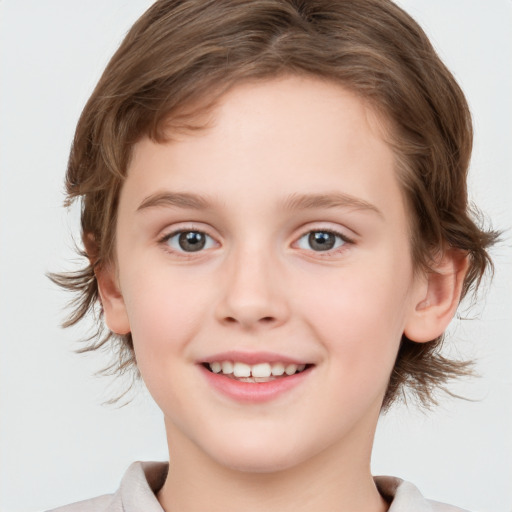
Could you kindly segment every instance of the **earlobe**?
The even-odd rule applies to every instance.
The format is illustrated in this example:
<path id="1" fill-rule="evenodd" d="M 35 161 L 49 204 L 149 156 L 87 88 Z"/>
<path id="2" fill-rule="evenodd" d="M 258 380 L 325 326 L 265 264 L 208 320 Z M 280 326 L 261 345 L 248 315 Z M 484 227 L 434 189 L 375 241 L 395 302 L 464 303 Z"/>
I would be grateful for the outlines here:
<path id="1" fill-rule="evenodd" d="M 409 314 L 404 331 L 405 336 L 410 340 L 421 343 L 431 341 L 443 334 L 456 312 L 460 299 L 464 280 L 468 267 L 468 257 L 466 253 L 457 249 L 450 249 L 444 252 L 432 269 L 418 288 L 418 294 L 413 304 L 413 309 Z"/>

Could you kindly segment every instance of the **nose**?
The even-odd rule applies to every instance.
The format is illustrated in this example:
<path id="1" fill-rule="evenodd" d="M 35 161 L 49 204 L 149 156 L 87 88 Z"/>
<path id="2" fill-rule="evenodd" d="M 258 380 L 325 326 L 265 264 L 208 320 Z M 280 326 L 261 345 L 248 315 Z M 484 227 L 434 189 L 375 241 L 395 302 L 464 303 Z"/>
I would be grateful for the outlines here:
<path id="1" fill-rule="evenodd" d="M 221 286 L 222 292 L 216 310 L 217 318 L 221 323 L 236 325 L 247 330 L 276 327 L 286 322 L 289 315 L 289 306 L 285 290 L 284 275 L 278 262 L 268 254 L 263 254 L 259 251 L 243 250 L 231 255 L 227 262 L 226 279 Z"/>

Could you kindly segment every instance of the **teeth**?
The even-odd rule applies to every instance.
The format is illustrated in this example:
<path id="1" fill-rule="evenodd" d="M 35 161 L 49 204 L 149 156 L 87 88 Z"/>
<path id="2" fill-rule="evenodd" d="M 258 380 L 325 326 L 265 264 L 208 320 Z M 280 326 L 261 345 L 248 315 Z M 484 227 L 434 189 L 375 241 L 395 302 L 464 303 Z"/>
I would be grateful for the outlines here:
<path id="1" fill-rule="evenodd" d="M 283 375 L 285 371 L 285 367 L 284 364 L 280 363 L 274 363 L 273 365 L 272 363 L 271 371 L 273 376 L 279 376 Z"/>
<path id="2" fill-rule="evenodd" d="M 216 361 L 208 364 L 213 373 L 221 373 L 225 375 L 233 375 L 238 378 L 244 378 L 251 377 L 259 379 L 267 379 L 271 377 L 277 377 L 285 375 L 290 376 L 298 372 L 302 372 L 306 368 L 305 364 L 295 365 L 297 364 L 271 363 L 260 363 L 253 365 L 249 365 L 241 362 L 223 361 Z"/>
<path id="3" fill-rule="evenodd" d="M 269 363 L 260 363 L 262 364 L 257 364 L 252 366 L 251 373 L 253 377 L 270 377 L 271 373 L 271 367 Z"/>
<path id="4" fill-rule="evenodd" d="M 232 374 L 233 372 L 233 363 L 230 361 L 226 361 L 222 362 L 222 372 L 225 374 Z"/>
<path id="5" fill-rule="evenodd" d="M 294 364 L 290 364 L 285 367 L 285 373 L 289 376 L 294 374 L 297 370 L 298 366 Z"/>
<path id="6" fill-rule="evenodd" d="M 239 362 L 235 362 L 233 366 L 233 372 L 235 377 L 247 377 L 251 376 L 251 366 L 248 365 L 244 363 Z"/>
<path id="7" fill-rule="evenodd" d="M 211 367 L 212 372 L 217 373 L 219 373 L 220 372 L 222 368 L 221 367 L 221 363 L 219 362 L 212 362 L 214 363 L 210 364 L 210 369 Z"/>

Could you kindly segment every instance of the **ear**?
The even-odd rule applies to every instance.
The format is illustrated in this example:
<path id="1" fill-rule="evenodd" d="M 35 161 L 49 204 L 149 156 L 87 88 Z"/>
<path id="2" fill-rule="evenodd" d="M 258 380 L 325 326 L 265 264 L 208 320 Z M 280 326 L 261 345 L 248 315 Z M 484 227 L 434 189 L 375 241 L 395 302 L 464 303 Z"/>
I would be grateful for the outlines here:
<path id="1" fill-rule="evenodd" d="M 131 330 L 124 300 L 118 285 L 118 279 L 113 265 L 110 265 L 97 269 L 95 273 L 98 285 L 98 289 L 102 305 L 105 322 L 109 329 L 115 333 L 121 335 L 128 334 Z"/>
<path id="2" fill-rule="evenodd" d="M 407 338 L 413 341 L 422 343 L 432 341 L 443 333 L 454 316 L 460 300 L 462 288 L 469 263 L 467 253 L 458 249 L 447 249 L 440 257 L 432 268 L 417 287 L 416 297 L 413 303 L 413 309 L 410 313 L 405 326 L 404 333 Z"/>
<path id="3" fill-rule="evenodd" d="M 130 328 L 124 300 L 120 291 L 115 266 L 112 264 L 96 264 L 98 257 L 97 244 L 91 232 L 83 235 L 83 242 L 89 259 L 92 265 L 95 266 L 95 276 L 97 281 L 99 294 L 102 306 L 105 322 L 109 329 L 115 333 L 121 335 L 130 333 Z"/>

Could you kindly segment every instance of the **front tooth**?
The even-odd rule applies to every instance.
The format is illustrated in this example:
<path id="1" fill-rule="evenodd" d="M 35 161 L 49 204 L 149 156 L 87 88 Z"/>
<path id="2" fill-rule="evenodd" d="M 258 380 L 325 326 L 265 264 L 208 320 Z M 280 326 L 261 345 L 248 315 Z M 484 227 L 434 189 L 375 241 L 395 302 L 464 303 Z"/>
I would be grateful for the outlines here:
<path id="1" fill-rule="evenodd" d="M 226 361 L 222 362 L 222 370 L 223 374 L 232 374 L 233 372 L 233 363 L 230 361 Z"/>
<path id="2" fill-rule="evenodd" d="M 294 374 L 297 370 L 297 365 L 295 364 L 290 364 L 285 367 L 285 373 L 289 376 Z"/>
<path id="3" fill-rule="evenodd" d="M 214 362 L 209 364 L 210 368 L 213 373 L 219 373 L 221 370 L 221 363 L 219 362 Z"/>
<path id="4" fill-rule="evenodd" d="M 251 373 L 251 367 L 248 365 L 244 363 L 239 362 L 235 362 L 233 366 L 233 372 L 235 377 L 250 377 Z"/>
<path id="5" fill-rule="evenodd" d="M 259 363 L 261 364 L 256 364 L 252 366 L 251 371 L 253 377 L 270 377 L 271 375 L 271 367 L 269 363 Z"/>
<path id="6" fill-rule="evenodd" d="M 271 372 L 273 376 L 280 376 L 284 374 L 285 370 L 285 366 L 281 363 L 273 363 L 271 367 Z"/>

